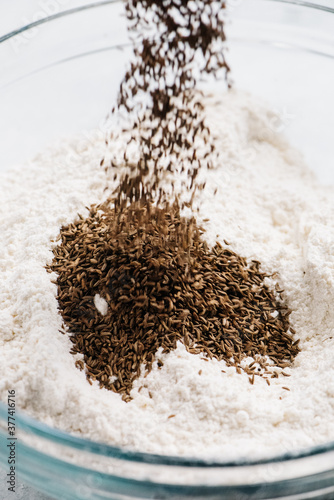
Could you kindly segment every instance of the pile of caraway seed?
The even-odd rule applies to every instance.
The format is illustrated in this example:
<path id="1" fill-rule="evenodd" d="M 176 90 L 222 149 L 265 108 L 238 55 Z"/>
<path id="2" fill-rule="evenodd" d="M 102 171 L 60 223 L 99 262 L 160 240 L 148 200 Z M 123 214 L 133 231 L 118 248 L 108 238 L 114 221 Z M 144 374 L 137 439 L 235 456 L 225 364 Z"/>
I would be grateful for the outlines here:
<path id="1" fill-rule="evenodd" d="M 61 230 L 61 242 L 54 250 L 54 260 L 49 269 L 57 273 L 59 308 L 73 344 L 72 353 L 83 353 L 85 362 L 77 361 L 78 368 L 85 368 L 88 379 L 99 380 L 100 386 L 121 393 L 128 401 L 134 379 L 140 375 L 142 365 L 149 371 L 160 347 L 164 353 L 176 348 L 177 341 L 183 342 L 189 352 L 224 361 L 240 370 L 242 358 L 253 357 L 262 369 L 260 374 L 268 379 L 272 374 L 267 358 L 281 368 L 288 366 L 299 352 L 298 341 L 294 342 L 289 329 L 289 309 L 265 283 L 266 276 L 259 269 L 259 262 L 249 262 L 217 243 L 211 250 L 203 239 L 201 230 L 194 221 L 182 217 L 176 204 L 167 210 L 151 206 L 149 217 L 147 206 L 130 206 L 118 215 L 106 204 L 91 208 L 89 217 L 80 219 Z M 102 314 L 94 303 L 97 296 L 108 305 Z M 251 384 L 258 373 L 253 366 L 244 369 L 249 373 Z"/>

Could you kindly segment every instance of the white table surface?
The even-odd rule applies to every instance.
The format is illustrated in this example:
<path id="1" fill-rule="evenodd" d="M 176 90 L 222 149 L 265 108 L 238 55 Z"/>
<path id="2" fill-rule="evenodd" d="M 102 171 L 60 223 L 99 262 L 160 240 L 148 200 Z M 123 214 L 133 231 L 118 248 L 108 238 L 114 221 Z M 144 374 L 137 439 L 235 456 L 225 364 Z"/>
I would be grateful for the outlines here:
<path id="1" fill-rule="evenodd" d="M 28 24 L 38 19 L 83 5 L 86 5 L 94 2 L 94 0 L 0 0 L 0 37 L 20 27 Z M 51 500 L 50 498 L 20 483 L 17 484 L 17 490 L 15 494 L 8 492 L 5 486 L 6 482 L 5 472 L 0 469 L 0 500 Z M 310 3 L 322 5 L 334 8 L 334 0 L 314 0 Z"/>

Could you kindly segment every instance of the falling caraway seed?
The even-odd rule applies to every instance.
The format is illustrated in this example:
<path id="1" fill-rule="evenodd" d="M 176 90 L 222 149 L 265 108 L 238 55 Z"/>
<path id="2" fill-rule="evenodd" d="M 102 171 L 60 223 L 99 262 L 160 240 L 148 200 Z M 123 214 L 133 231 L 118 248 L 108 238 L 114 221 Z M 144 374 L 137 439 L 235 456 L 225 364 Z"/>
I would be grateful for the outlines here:
<path id="1" fill-rule="evenodd" d="M 126 147 L 121 155 L 117 152 L 108 160 L 100 160 L 107 174 L 107 185 L 110 178 L 118 179 L 119 187 L 116 192 L 115 201 L 120 209 L 130 201 L 157 200 L 161 206 L 177 198 L 177 190 L 181 189 L 183 199 L 191 203 L 197 189 L 202 189 L 205 183 L 201 182 L 199 173 L 212 168 L 218 155 L 215 142 L 207 123 L 197 82 L 211 76 L 224 78 L 229 88 L 229 67 L 225 59 L 225 1 L 217 0 L 125 0 L 125 10 L 131 35 L 135 40 L 132 60 L 121 82 L 116 103 L 112 113 L 118 124 L 106 139 L 107 143 L 112 145 L 127 137 L 128 141 L 136 149 L 135 162 Z"/>
<path id="2" fill-rule="evenodd" d="M 181 341 L 190 353 L 225 361 L 241 370 L 240 362 L 247 356 L 255 357 L 268 374 L 268 358 L 277 366 L 283 368 L 291 363 L 299 351 L 298 342 L 294 342 L 289 330 L 289 311 L 265 282 L 266 275 L 259 270 L 259 262 L 250 262 L 218 243 L 211 249 L 201 237 L 202 232 L 195 220 L 182 217 L 177 204 L 163 209 L 135 202 L 118 214 L 108 202 L 99 206 L 92 206 L 88 218 L 79 217 L 74 223 L 60 229 L 60 242 L 54 249 L 54 259 L 48 270 L 57 274 L 59 308 L 73 344 L 72 353 L 83 353 L 84 361 L 77 362 L 78 367 L 85 368 L 88 380 L 98 380 L 101 386 L 119 393 L 128 401 L 133 382 L 141 373 L 142 366 L 150 372 L 159 347 L 166 353 L 176 348 L 177 341 Z M 95 306 L 96 294 L 104 299 L 108 305 L 105 316 Z M 254 383 L 254 367 L 250 366 L 244 370 L 251 375 L 250 382 Z"/>

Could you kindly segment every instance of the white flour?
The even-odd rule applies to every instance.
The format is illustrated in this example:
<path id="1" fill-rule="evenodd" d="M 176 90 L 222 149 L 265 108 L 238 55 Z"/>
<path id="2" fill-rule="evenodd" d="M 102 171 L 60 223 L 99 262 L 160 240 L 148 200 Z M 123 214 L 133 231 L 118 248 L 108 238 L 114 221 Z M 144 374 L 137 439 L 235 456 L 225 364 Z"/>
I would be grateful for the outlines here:
<path id="1" fill-rule="evenodd" d="M 215 359 L 209 362 L 188 353 L 182 345 L 163 358 L 165 366 L 159 371 L 156 366 L 149 375 L 136 381 L 132 393 L 133 401 L 125 404 L 118 395 L 88 384 L 84 374 L 75 367 L 68 337 L 59 333 L 63 321 L 57 312 L 56 287 L 44 267 L 53 257 L 51 240 L 57 237 L 61 225 L 73 221 L 77 213 L 86 214 L 85 207 L 103 200 L 104 175 L 98 164 L 105 151 L 103 137 L 66 143 L 45 152 L 24 168 L 11 171 L 0 181 L 0 340 L 1 348 L 0 379 L 0 398 L 6 401 L 8 389 L 16 389 L 18 406 L 34 417 L 52 426 L 93 439 L 149 452 L 207 457 L 262 456 L 334 440 L 334 232 L 334 188 L 320 187 L 299 156 L 271 129 L 272 115 L 264 107 L 246 95 L 234 92 L 223 98 L 222 104 L 216 105 L 217 98 L 208 99 L 208 119 L 222 149 L 220 166 L 208 175 L 208 191 L 201 207 L 200 217 L 209 217 L 206 237 L 213 244 L 218 233 L 220 241 L 227 240 L 233 250 L 246 257 L 260 259 L 266 272 L 277 272 L 292 311 L 291 322 L 301 340 L 301 352 L 289 372 L 292 376 L 273 379 L 270 387 L 260 377 L 250 386 L 247 374 L 240 375 Z M 103 315 L 105 305 L 96 296 L 96 305 Z M 215 198 L 210 194 L 217 186 L 218 192 Z M 140 392 L 136 391 L 142 385 L 147 387 Z"/>

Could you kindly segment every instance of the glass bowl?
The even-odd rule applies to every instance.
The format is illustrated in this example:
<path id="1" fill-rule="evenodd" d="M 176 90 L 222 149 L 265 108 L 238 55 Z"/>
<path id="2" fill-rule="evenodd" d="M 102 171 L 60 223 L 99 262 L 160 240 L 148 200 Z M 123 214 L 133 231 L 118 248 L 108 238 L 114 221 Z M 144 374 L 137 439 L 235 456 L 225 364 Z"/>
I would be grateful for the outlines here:
<path id="1" fill-rule="evenodd" d="M 231 461 L 227 455 L 218 462 L 139 453 L 78 438 L 47 426 L 19 412 L 16 419 L 18 431 L 18 474 L 20 479 L 59 500 L 152 498 L 273 499 L 334 498 L 334 442 L 324 445 L 263 460 Z M 94 128 L 103 132 L 104 117 L 111 108 L 131 51 L 121 2 L 109 0 L 54 15 L 0 38 L 0 110 L 0 171 L 25 160 L 43 149 L 46 145 L 63 137 Z M 276 131 L 284 133 L 295 146 L 300 149 L 323 183 L 333 184 L 334 126 L 333 82 L 334 76 L 334 9 L 300 1 L 254 0 L 230 0 L 228 29 L 229 49 L 228 58 L 236 86 L 260 96 L 270 103 L 277 117 L 272 125 Z M 0 403 L 0 463 L 7 470 L 7 405 Z M 207 86 L 223 92 L 223 82 L 207 82 Z"/>

